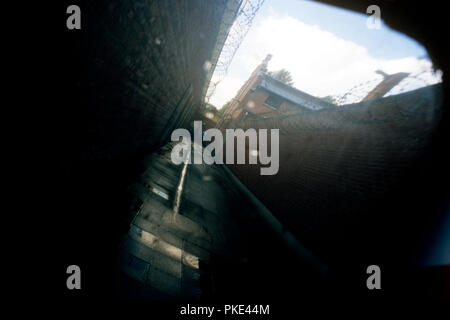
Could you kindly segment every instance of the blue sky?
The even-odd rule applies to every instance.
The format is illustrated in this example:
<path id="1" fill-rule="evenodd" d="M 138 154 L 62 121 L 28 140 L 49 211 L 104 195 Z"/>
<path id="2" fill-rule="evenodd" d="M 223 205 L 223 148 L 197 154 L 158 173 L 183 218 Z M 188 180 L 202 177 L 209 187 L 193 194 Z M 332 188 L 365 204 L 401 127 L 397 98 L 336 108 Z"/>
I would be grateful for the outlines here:
<path id="1" fill-rule="evenodd" d="M 424 70 L 427 83 L 435 83 L 440 79 L 431 73 L 432 66 L 426 54 L 426 50 L 416 41 L 390 29 L 383 23 L 381 29 L 369 29 L 366 24 L 369 16 L 310 1 L 298 0 L 266 0 L 256 16 L 246 37 L 237 51 L 226 76 L 220 83 L 210 101 L 219 108 L 234 96 L 237 91 L 267 54 L 273 55 L 268 67 L 269 71 L 284 68 L 290 71 L 296 88 L 319 97 L 330 95 L 341 95 L 354 86 L 364 82 L 381 80 L 381 76 L 374 72 L 379 69 L 387 73 L 406 72 L 416 74 Z M 381 18 L 383 18 L 383 8 L 381 8 Z M 217 80 L 215 75 L 212 80 Z"/>
<path id="2" fill-rule="evenodd" d="M 367 48 L 372 56 L 379 58 L 400 58 L 410 56 L 421 56 L 426 55 L 426 51 L 420 44 L 398 32 L 389 29 L 387 25 L 383 24 L 380 30 L 366 28 L 366 21 L 368 16 L 336 7 L 311 1 L 299 0 L 266 0 L 259 13 L 256 19 L 263 19 L 270 15 L 270 11 L 272 10 L 282 15 L 289 15 L 305 23 L 313 25 L 318 25 L 323 29 L 331 32 L 343 39 L 352 41 Z M 383 18 L 383 11 L 381 7 L 381 18 Z"/>

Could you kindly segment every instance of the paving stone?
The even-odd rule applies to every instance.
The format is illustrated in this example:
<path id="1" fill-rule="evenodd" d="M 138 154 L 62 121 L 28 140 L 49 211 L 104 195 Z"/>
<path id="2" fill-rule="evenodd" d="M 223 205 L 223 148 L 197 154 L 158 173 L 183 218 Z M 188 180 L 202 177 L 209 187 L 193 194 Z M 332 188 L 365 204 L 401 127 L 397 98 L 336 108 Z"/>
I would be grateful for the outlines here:
<path id="1" fill-rule="evenodd" d="M 146 283 L 151 286 L 164 292 L 175 297 L 180 296 L 181 294 L 181 280 L 178 278 L 171 275 L 152 266 L 150 266 L 147 275 Z"/>
<path id="2" fill-rule="evenodd" d="M 134 240 L 129 237 L 126 237 L 124 245 L 124 249 L 132 255 L 149 264 L 153 267 L 161 270 L 177 278 L 181 278 L 182 264 L 181 259 L 177 260 L 170 257 L 162 253 L 152 249 L 141 243 Z"/>
<path id="3" fill-rule="evenodd" d="M 140 188 L 136 189 L 143 198 L 140 210 L 132 221 L 128 235 L 123 242 L 124 256 L 122 266 L 125 272 L 132 277 L 158 290 L 174 297 L 198 300 L 203 294 L 212 294 L 215 290 L 212 286 L 212 275 L 215 271 L 211 260 L 213 256 L 215 260 L 238 259 L 236 252 L 244 251 L 241 242 L 247 235 L 240 234 L 235 221 L 236 215 L 229 211 L 227 201 L 233 201 L 225 190 L 230 182 L 216 166 L 188 164 L 183 188 L 179 213 L 175 215 L 172 207 L 182 168 L 171 163 L 170 156 L 170 146 L 148 158 L 146 162 L 147 168 L 141 178 L 145 191 Z M 248 222 L 248 218 L 238 215 L 241 221 Z M 243 208 L 243 212 L 249 209 Z"/>

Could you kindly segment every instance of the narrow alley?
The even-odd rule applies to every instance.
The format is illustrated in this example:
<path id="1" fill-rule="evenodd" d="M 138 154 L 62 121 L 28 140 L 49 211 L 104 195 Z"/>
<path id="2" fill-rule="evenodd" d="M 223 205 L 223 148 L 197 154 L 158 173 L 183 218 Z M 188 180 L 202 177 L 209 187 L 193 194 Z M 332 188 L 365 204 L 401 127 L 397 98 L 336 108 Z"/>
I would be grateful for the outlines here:
<path id="1" fill-rule="evenodd" d="M 236 187 L 231 177 L 232 173 L 224 165 L 188 164 L 174 165 L 171 161 L 170 156 L 174 143 L 170 143 L 145 159 L 145 170 L 139 182 L 134 185 L 134 209 L 130 214 L 130 228 L 120 247 L 120 291 L 123 297 L 161 299 L 179 298 L 192 300 L 227 297 L 259 297 L 279 296 L 290 277 L 287 269 L 302 270 L 306 267 L 311 268 L 307 262 L 307 254 L 297 259 L 298 255 L 284 254 L 288 248 L 276 234 L 261 214 L 261 204 L 255 204 L 248 197 L 245 192 Z M 267 277 L 268 274 L 277 274 L 277 277 Z M 307 289 L 307 281 L 300 286 Z M 318 267 L 314 275 L 319 278 Z M 195 152 L 200 152 L 198 148 L 193 148 Z M 177 196 L 181 197 L 177 204 Z M 272 290 L 276 286 L 280 290 Z M 313 281 L 314 276 L 307 280 Z"/>

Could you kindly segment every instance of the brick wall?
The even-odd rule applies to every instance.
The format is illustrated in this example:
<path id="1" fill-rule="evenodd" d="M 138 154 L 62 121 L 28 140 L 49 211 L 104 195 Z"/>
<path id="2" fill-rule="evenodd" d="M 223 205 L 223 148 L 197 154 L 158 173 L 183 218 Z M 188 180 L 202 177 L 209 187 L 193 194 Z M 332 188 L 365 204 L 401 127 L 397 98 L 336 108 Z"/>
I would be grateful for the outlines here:
<path id="1" fill-rule="evenodd" d="M 299 113 L 307 111 L 307 109 L 294 104 L 287 100 L 283 100 L 282 104 L 275 110 L 264 104 L 266 100 L 270 94 L 267 90 L 257 89 L 254 92 L 250 93 L 247 99 L 246 110 L 261 116 L 270 117 L 274 117 L 284 115 Z M 249 105 L 250 100 L 253 103 L 251 108 Z"/>
<path id="2" fill-rule="evenodd" d="M 105 296 L 113 294 L 113 282 L 117 245 L 129 226 L 127 213 L 131 202 L 127 189 L 142 173 L 140 162 L 144 155 L 154 150 L 169 137 L 172 128 L 192 125 L 192 116 L 202 101 L 202 95 L 208 76 L 203 67 L 206 60 L 211 60 L 217 48 L 219 31 L 228 1 L 188 0 L 127 1 L 123 0 L 65 1 L 47 7 L 53 7 L 48 22 L 49 28 L 42 31 L 47 46 L 42 46 L 40 38 L 30 43 L 28 58 L 46 73 L 37 75 L 39 83 L 27 83 L 27 87 L 38 88 L 44 104 L 31 106 L 43 116 L 37 124 L 47 133 L 48 150 L 39 148 L 37 154 L 46 156 L 45 169 L 40 169 L 47 184 L 42 199 L 48 200 L 46 212 L 39 217 L 55 228 L 46 234 L 49 243 L 64 243 L 64 249 L 48 248 L 50 259 L 57 256 L 58 261 L 50 265 L 48 272 L 57 274 L 68 265 L 75 263 L 80 265 L 91 287 L 83 289 L 85 296 Z M 66 25 L 66 7 L 75 3 L 81 7 L 81 30 L 67 30 Z"/>
<path id="3" fill-rule="evenodd" d="M 138 150 L 152 148 L 160 142 L 165 129 L 169 126 L 188 126 L 192 115 L 202 101 L 201 93 L 206 83 L 206 73 L 203 68 L 204 62 L 211 59 L 225 7 L 225 1 L 213 1 L 193 0 L 187 1 L 166 0 L 162 1 L 91 1 L 81 4 L 83 19 L 83 27 L 80 32 L 78 61 L 82 71 L 74 84 L 77 88 L 77 94 L 86 108 L 84 117 L 89 134 L 87 139 L 90 145 L 86 156 L 100 159 L 117 157 L 124 153 L 132 153 Z M 187 114 L 180 118 L 183 108 Z"/>
<path id="4" fill-rule="evenodd" d="M 384 236 L 395 223 L 411 214 L 414 219 L 423 218 L 428 212 L 408 212 L 416 200 L 425 199 L 425 195 L 432 187 L 426 185 L 426 167 L 420 162 L 430 145 L 435 127 L 438 122 L 441 102 L 441 86 L 433 86 L 397 96 L 389 97 L 377 101 L 345 106 L 335 109 L 308 112 L 274 119 L 249 120 L 237 124 L 242 128 L 280 128 L 280 165 L 278 174 L 271 176 L 261 176 L 259 165 L 228 165 L 237 176 L 273 213 L 285 225 L 318 254 L 327 259 L 336 254 L 341 258 L 355 242 L 348 239 L 352 233 L 367 231 L 367 235 L 377 231 L 374 226 L 383 226 L 384 230 L 375 237 Z M 423 207 L 417 206 L 414 210 L 423 210 Z M 417 194 L 424 197 L 418 199 Z"/>

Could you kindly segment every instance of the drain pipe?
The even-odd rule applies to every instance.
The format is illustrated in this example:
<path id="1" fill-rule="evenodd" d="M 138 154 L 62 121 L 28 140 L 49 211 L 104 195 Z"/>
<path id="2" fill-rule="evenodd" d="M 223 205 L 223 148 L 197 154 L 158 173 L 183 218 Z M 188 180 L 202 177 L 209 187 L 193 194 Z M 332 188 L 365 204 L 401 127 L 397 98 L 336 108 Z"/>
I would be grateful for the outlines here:
<path id="1" fill-rule="evenodd" d="M 220 165 L 220 166 L 233 183 L 251 202 L 257 209 L 257 211 L 266 223 L 278 237 L 297 257 L 302 262 L 309 266 L 314 270 L 316 270 L 320 276 L 325 277 L 328 271 L 328 267 L 324 264 L 299 242 L 290 231 L 287 230 L 285 226 L 281 224 L 265 206 L 261 202 L 234 174 L 226 165 Z"/>
<path id="2" fill-rule="evenodd" d="M 185 179 L 187 172 L 187 168 L 190 161 L 191 155 L 191 150 L 192 149 L 188 148 L 189 152 L 186 152 L 186 155 L 178 184 L 176 190 L 176 192 L 173 205 L 173 220 L 175 223 L 176 217 L 179 213 L 179 209 L 181 204 L 181 198 L 183 191 L 185 180 Z"/>

